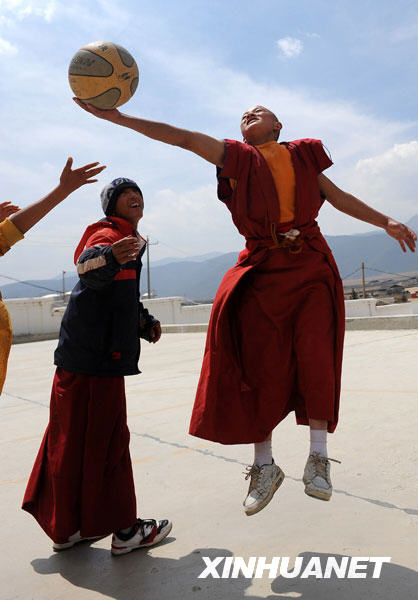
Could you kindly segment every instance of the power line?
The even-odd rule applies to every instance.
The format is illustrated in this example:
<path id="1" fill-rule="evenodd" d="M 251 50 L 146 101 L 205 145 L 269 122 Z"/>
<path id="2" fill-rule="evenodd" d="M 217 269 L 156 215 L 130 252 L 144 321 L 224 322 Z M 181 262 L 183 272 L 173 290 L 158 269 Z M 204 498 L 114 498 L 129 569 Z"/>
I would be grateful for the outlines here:
<path id="1" fill-rule="evenodd" d="M 361 270 L 361 267 L 357 268 L 356 270 L 349 274 L 343 277 L 342 276 L 342 280 L 344 280 L 348 278 L 352 275 L 356 273 Z"/>
<path id="2" fill-rule="evenodd" d="M 398 273 L 390 272 L 375 268 L 365 265 L 365 269 L 385 274 L 393 275 L 404 279 L 410 279 L 414 277 L 415 276 L 410 276 Z M 342 277 L 342 281 L 350 277 L 354 274 L 361 270 L 361 266 L 354 271 L 346 276 Z"/>
<path id="3" fill-rule="evenodd" d="M 160 244 L 169 248 L 171 248 L 170 249 L 185 255 L 185 256 L 189 256 L 189 252 L 186 252 L 183 250 L 176 248 L 165 243 L 160 240 L 159 241 Z"/>
<path id="4" fill-rule="evenodd" d="M 394 275 L 400 277 L 400 278 L 411 279 L 411 276 L 401 274 L 397 273 L 389 272 L 374 268 L 368 267 L 366 266 L 367 269 L 378 272 L 386 274 Z"/>
<path id="5" fill-rule="evenodd" d="M 62 294 L 62 291 L 60 291 L 43 286 L 25 281 L 20 280 L 9 276 L 3 275 L 0 274 L 0 277 L 14 281 L 21 284 L 45 290 L 59 294 Z"/>

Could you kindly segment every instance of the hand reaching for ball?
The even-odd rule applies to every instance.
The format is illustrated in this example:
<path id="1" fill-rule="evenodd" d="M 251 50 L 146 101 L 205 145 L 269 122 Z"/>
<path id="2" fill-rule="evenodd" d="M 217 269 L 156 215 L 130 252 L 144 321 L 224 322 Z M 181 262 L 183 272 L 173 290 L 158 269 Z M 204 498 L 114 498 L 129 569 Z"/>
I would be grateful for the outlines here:
<path id="1" fill-rule="evenodd" d="M 90 104 L 87 104 L 76 97 L 72 97 L 75 103 L 86 111 L 90 113 L 99 118 L 107 120 L 116 123 L 119 118 L 121 114 L 118 109 L 99 109 Z"/>

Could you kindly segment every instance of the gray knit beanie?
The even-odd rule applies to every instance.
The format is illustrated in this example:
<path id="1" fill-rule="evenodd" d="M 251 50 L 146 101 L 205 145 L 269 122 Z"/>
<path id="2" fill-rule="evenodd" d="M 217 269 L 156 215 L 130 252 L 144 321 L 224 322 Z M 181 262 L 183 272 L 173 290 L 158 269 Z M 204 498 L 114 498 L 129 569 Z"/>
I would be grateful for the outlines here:
<path id="1" fill-rule="evenodd" d="M 113 180 L 110 184 L 106 185 L 101 192 L 101 202 L 103 210 L 106 216 L 112 216 L 114 212 L 117 200 L 119 195 L 124 189 L 128 188 L 132 188 L 138 190 L 142 197 L 142 193 L 138 185 L 134 181 L 127 178 L 118 178 Z"/>

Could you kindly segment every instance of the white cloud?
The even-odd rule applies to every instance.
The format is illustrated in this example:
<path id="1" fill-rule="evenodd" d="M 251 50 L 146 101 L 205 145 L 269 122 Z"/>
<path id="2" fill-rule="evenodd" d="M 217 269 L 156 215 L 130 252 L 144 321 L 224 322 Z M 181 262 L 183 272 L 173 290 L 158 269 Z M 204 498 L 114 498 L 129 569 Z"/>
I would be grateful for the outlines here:
<path id="1" fill-rule="evenodd" d="M 143 222 L 140 223 L 140 230 L 147 232 L 151 237 L 180 250 L 185 254 L 194 255 L 221 249 L 225 252 L 238 250 L 244 246 L 243 239 L 235 229 L 229 212 L 223 203 L 217 199 L 216 188 L 215 184 L 211 184 L 179 192 L 168 188 L 160 190 L 156 193 L 150 203 L 146 202 Z M 158 252 L 157 248 L 153 251 L 154 259 L 158 258 Z"/>
<path id="2" fill-rule="evenodd" d="M 383 173 L 393 171 L 393 169 L 404 171 L 409 169 L 409 166 L 415 166 L 418 170 L 418 141 L 413 141 L 403 144 L 396 144 L 389 150 L 377 156 L 361 160 L 356 164 L 356 170 L 360 173 L 364 173 L 381 176 Z"/>
<path id="3" fill-rule="evenodd" d="M 292 58 L 300 55 L 303 49 L 303 44 L 301 40 L 287 36 L 278 40 L 276 42 L 283 55 L 287 58 Z"/>
<path id="4" fill-rule="evenodd" d="M 18 51 L 17 47 L 12 44 L 6 40 L 2 38 L 0 38 L 0 55 L 4 54 L 5 55 L 15 55 Z"/>
<path id="5" fill-rule="evenodd" d="M 405 222 L 418 213 L 418 194 L 416 184 L 418 169 L 418 141 L 413 141 L 401 144 L 395 144 L 389 149 L 375 156 L 359 160 L 356 164 L 354 169 L 346 169 L 338 183 L 342 189 L 352 192 L 356 196 L 379 211 L 396 219 Z M 371 225 L 353 220 L 329 207 L 325 207 L 321 212 L 321 224 L 324 231 L 330 234 L 352 233 L 354 223 L 356 232 L 372 230 Z"/>
<path id="6" fill-rule="evenodd" d="M 418 37 L 418 22 L 415 21 L 401 26 L 392 31 L 391 37 L 392 41 L 401 43 L 407 41 L 412 40 Z"/>
<path id="7" fill-rule="evenodd" d="M 282 85 L 255 79 L 243 72 L 221 66 L 206 58 L 186 56 L 153 48 L 148 51 L 157 69 L 166 71 L 167 81 L 174 80 L 178 88 L 182 90 L 188 108 L 187 115 L 189 119 L 194 107 L 200 107 L 195 119 L 205 115 L 206 128 L 209 119 L 212 124 L 209 133 L 218 137 L 234 137 L 240 140 L 239 123 L 241 114 L 250 106 L 261 104 L 270 108 L 276 113 L 284 125 L 282 139 L 294 139 L 306 137 L 316 137 L 322 139 L 331 152 L 334 162 L 355 161 L 367 156 L 379 154 L 402 138 L 417 123 L 380 118 L 363 110 L 349 101 L 315 95 L 311 89 L 286 87 Z M 199 129 L 199 122 L 189 123 L 183 125 Z"/>
<path id="8" fill-rule="evenodd" d="M 56 9 L 56 0 L 0 0 L 0 12 L 5 13 L 11 13 L 16 18 L 20 20 L 32 15 L 40 17 L 49 22 L 51 21 Z"/>
<path id="9" fill-rule="evenodd" d="M 30 234 L 26 250 L 24 243 L 2 260 L 2 273 L 8 267 L 11 275 L 22 276 L 21 270 L 46 268 L 51 275 L 71 267 L 73 248 L 85 226 L 100 217 L 99 191 L 104 183 L 117 176 L 124 175 L 137 179 L 145 193 L 145 215 L 139 229 L 162 243 L 152 249 L 154 260 L 175 253 L 165 245 L 193 254 L 209 252 L 214 249 L 225 252 L 243 247 L 242 239 L 236 231 L 227 210 L 216 198 L 213 166 L 185 151 L 145 139 L 137 134 L 93 118 L 72 105 L 67 80 L 65 59 L 48 62 L 26 57 L 20 64 L 9 66 L 5 80 L 14 82 L 13 89 L 23 90 L 16 98 L 17 106 L 11 103 L 4 106 L 2 120 L 15 149 L 9 159 L 9 166 L 0 164 L 8 174 L 7 193 L 23 205 L 40 197 L 53 186 L 67 155 L 72 153 L 76 165 L 93 160 L 103 160 L 108 166 L 99 183 L 82 189 L 72 196 Z M 129 15 L 118 12 L 115 18 L 110 0 L 100 0 L 93 9 L 84 1 L 75 0 L 66 4 L 57 3 L 57 17 L 66 19 L 72 36 L 63 40 L 62 46 L 69 57 L 90 31 L 100 22 L 100 37 L 109 34 L 117 21 L 126 43 L 142 64 L 140 89 L 124 111 L 215 135 L 240 139 L 239 125 L 240 115 L 250 105 L 263 104 L 275 111 L 284 123 L 283 139 L 318 136 L 329 147 L 336 165 L 329 174 L 337 184 L 395 217 L 407 218 L 417 211 L 413 204 L 416 167 L 411 157 L 404 160 L 405 172 L 402 177 L 398 173 L 399 166 L 385 169 L 380 163 L 388 152 L 396 163 L 394 147 L 410 145 L 399 143 L 417 136 L 410 133 L 414 123 L 377 116 L 348 101 L 325 95 L 326 91 L 287 87 L 236 69 L 225 67 L 225 61 L 217 61 L 196 51 L 192 55 L 171 44 L 170 36 L 158 35 L 159 43 L 155 45 L 157 27 L 144 26 L 144 19 L 152 17 L 140 15 L 142 36 L 137 36 L 138 23 L 127 24 Z M 361 231 L 362 224 L 334 210 L 330 215 L 326 207 L 322 220 L 326 234 Z M 30 111 L 25 111 L 27 81 L 33 90 Z M 38 23 L 39 36 L 55 29 Z M 15 2 L 16 5 L 34 6 L 35 2 Z M 385 184 L 374 190 L 380 176 Z M 9 149 L 4 143 L 3 155 L 8 156 Z M 56 242 L 57 248 L 52 256 L 51 245 Z M 51 4 L 45 1 L 42 5 L 45 20 L 45 7 Z M 39 80 L 47 83 L 41 90 L 38 84 Z M 16 121 L 15 110 L 22 116 Z M 0 14 L 5 4 L 0 0 Z"/>
<path id="10" fill-rule="evenodd" d="M 367 201 L 383 212 L 400 219 L 407 219 L 418 212 L 418 194 L 416 184 L 418 169 L 418 140 L 402 144 L 396 144 L 388 150 L 376 156 L 358 161 L 356 165 L 353 177 L 353 185 Z"/>

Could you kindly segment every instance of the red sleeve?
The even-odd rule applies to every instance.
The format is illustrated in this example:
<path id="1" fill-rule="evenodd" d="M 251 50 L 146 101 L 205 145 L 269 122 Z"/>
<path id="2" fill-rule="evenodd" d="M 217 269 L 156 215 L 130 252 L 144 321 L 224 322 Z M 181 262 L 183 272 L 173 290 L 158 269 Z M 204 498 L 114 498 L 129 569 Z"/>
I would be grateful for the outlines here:
<path id="1" fill-rule="evenodd" d="M 225 139 L 225 159 L 224 164 L 218 176 L 222 178 L 229 178 L 238 179 L 240 171 L 242 167 L 243 160 L 251 153 L 251 148 L 246 144 L 233 140 Z"/>
<path id="2" fill-rule="evenodd" d="M 120 235 L 116 229 L 104 228 L 103 229 L 95 232 L 89 237 L 85 243 L 85 248 L 89 248 L 98 245 L 111 245 L 119 239 L 120 239 Z"/>
<path id="3" fill-rule="evenodd" d="M 233 193 L 233 189 L 230 184 L 230 179 L 239 180 L 241 173 L 248 172 L 249 167 L 253 150 L 250 146 L 244 143 L 233 140 L 225 139 L 225 158 L 223 168 L 217 168 L 217 177 L 218 181 L 217 194 L 219 199 L 225 203 L 228 207 Z"/>
<path id="4" fill-rule="evenodd" d="M 330 157 L 327 152 L 326 152 L 321 140 L 313 139 L 304 139 L 296 141 L 298 145 L 314 167 L 317 173 L 318 174 L 330 167 L 333 163 Z"/>

